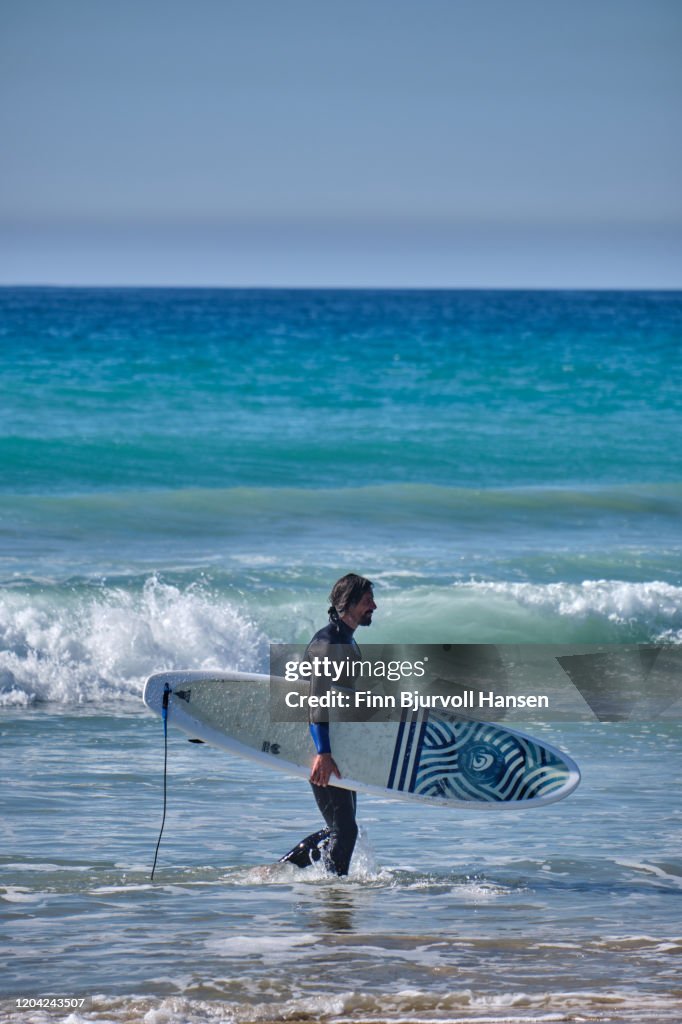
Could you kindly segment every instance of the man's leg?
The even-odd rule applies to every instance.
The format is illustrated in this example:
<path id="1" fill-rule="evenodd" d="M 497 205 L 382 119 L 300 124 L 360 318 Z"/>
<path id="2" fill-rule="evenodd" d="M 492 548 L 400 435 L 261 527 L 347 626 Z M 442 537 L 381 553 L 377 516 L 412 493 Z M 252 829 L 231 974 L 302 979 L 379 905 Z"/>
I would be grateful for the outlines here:
<path id="1" fill-rule="evenodd" d="M 329 870 L 340 876 L 347 875 L 358 832 L 355 816 L 356 812 L 356 792 L 333 786 L 320 787 L 311 783 L 315 799 L 328 827 L 329 835 L 322 848 L 323 855 Z"/>
<path id="2" fill-rule="evenodd" d="M 291 863 L 300 868 L 303 868 L 320 859 L 321 855 L 319 847 L 322 842 L 329 837 L 330 833 L 329 828 L 325 828 L 310 835 L 299 843 L 279 860 L 280 863 L 285 862 Z"/>

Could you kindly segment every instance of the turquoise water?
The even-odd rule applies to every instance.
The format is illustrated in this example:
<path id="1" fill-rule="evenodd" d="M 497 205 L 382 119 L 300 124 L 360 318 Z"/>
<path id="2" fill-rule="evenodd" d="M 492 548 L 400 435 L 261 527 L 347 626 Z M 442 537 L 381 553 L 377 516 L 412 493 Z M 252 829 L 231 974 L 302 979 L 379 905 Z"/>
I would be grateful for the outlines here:
<path id="1" fill-rule="evenodd" d="M 267 669 L 269 642 L 305 642 L 323 623 L 330 583 L 349 569 L 365 573 L 377 583 L 372 642 L 682 643 L 681 293 L 366 292 L 4 289 L 0 291 L 0 687 L 4 771 L 0 900 L 8 943 L 1 1020 L 54 1021 L 68 1014 L 15 1008 L 14 998 L 47 995 L 97 997 L 68 1020 L 162 1023 L 263 1020 L 670 1021 L 680 1019 L 680 988 L 672 973 L 680 951 L 680 812 L 667 781 L 680 775 L 679 722 L 535 727 L 580 762 L 584 782 L 569 800 L 532 813 L 449 815 L 374 799 L 360 801 L 364 836 L 347 882 L 260 871 L 317 822 L 306 786 L 170 736 L 170 813 L 157 885 L 147 879 L 161 813 L 162 735 L 139 701 L 145 676 L 173 667 Z"/>
<path id="2" fill-rule="evenodd" d="M 679 293 L 336 292 L 37 290 L 3 291 L 3 400 L 0 415 L 3 491 L 45 494 L 119 490 L 256 487 L 333 488 L 374 484 L 429 484 L 459 488 L 579 487 L 639 483 L 679 483 L 680 422 L 676 410 L 682 355 L 679 347 L 682 304 Z"/>

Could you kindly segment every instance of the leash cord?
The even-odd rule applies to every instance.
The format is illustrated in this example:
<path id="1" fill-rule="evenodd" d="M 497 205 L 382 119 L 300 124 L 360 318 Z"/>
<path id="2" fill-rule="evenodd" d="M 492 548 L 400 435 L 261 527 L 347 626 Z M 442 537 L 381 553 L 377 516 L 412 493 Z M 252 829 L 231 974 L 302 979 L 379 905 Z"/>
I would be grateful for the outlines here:
<path id="1" fill-rule="evenodd" d="M 167 751 L 168 745 L 167 728 L 168 706 L 170 691 L 170 686 L 166 682 L 163 695 L 162 715 L 164 731 L 164 758 L 163 781 L 163 812 L 161 826 L 155 852 L 153 865 L 151 873 L 151 880 L 153 882 L 161 840 L 165 824 L 167 803 Z"/>

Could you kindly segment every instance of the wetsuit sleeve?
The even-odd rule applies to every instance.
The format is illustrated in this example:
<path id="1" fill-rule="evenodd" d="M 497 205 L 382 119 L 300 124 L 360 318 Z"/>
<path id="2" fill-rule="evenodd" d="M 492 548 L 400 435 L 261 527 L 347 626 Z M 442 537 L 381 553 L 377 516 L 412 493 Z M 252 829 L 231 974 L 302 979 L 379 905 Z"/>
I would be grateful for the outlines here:
<path id="1" fill-rule="evenodd" d="M 349 645 L 339 642 L 338 631 L 335 627 L 334 634 L 335 644 L 322 636 L 323 630 L 314 637 L 306 650 L 305 658 L 312 661 L 319 658 L 318 665 L 327 667 L 327 661 L 334 665 L 348 661 Z M 309 726 L 318 754 L 331 753 L 329 729 L 329 707 L 309 707 Z M 320 698 L 331 693 L 330 674 L 317 670 L 310 679 L 310 695 Z M 338 673 L 334 670 L 333 677 L 338 679 Z"/>
<path id="2" fill-rule="evenodd" d="M 327 708 L 309 708 L 309 729 L 318 754 L 331 754 L 331 749 L 329 729 L 329 713 Z M 319 697 L 329 692 L 329 680 L 316 674 L 311 678 L 310 694 Z M 313 641 L 309 646 L 306 652 L 306 658 L 318 657 L 322 658 L 329 654 L 330 646 L 327 642 Z"/>
<path id="3" fill-rule="evenodd" d="M 320 673 L 314 673 L 311 678 L 310 685 L 310 695 L 319 698 L 326 696 L 330 692 L 329 679 Z M 323 641 L 313 640 L 306 651 L 306 659 L 313 660 L 318 657 L 321 661 L 330 654 L 331 646 Z M 328 732 L 329 716 L 329 711 L 327 707 L 309 707 L 309 722 L 314 725 L 325 725 Z"/>
<path id="4" fill-rule="evenodd" d="M 309 727 L 310 733 L 313 739 L 318 754 L 331 753 L 329 727 L 329 723 L 310 723 Z"/>

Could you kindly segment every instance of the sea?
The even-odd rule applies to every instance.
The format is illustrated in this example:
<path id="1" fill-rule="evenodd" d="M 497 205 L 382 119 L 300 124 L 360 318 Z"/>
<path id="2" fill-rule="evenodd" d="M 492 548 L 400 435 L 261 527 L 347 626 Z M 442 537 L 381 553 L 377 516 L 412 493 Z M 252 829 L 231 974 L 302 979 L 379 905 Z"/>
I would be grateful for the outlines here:
<path id="1" fill-rule="evenodd" d="M 359 795 L 360 838 L 347 879 L 274 862 L 321 821 L 307 784 L 202 745 L 169 728 L 167 759 L 167 812 L 154 881 L 150 876 L 163 810 L 163 725 L 141 703 L 143 680 L 155 671 L 186 668 L 267 672 L 270 643 L 305 643 L 326 621 L 329 587 L 350 570 L 373 580 L 377 610 L 366 638 L 373 643 L 682 644 L 682 292 L 417 291 L 5 288 L 0 290 L 0 893 L 2 957 L 0 1019 L 5 1024 L 190 1024 L 290 1022 L 424 1024 L 666 1023 L 682 1021 L 682 721 L 660 720 L 530 722 L 528 730 L 571 754 L 583 771 L 579 790 L 560 803 L 522 810 L 454 810 Z"/>

